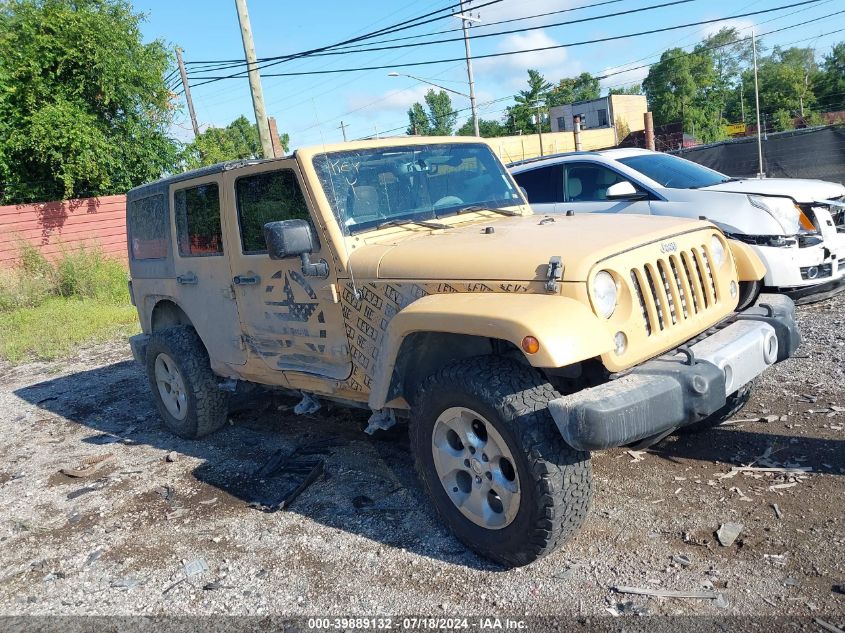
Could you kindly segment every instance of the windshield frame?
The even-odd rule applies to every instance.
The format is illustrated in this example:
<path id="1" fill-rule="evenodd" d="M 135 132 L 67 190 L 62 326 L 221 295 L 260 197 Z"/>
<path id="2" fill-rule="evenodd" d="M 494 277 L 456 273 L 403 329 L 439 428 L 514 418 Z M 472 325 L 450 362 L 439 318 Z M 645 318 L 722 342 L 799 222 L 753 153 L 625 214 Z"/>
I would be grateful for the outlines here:
<path id="1" fill-rule="evenodd" d="M 344 235 L 348 236 L 378 230 L 382 224 L 392 221 L 406 222 L 410 225 L 418 221 L 424 222 L 461 215 L 466 207 L 477 206 L 493 209 L 503 209 L 523 206 L 527 204 L 516 181 L 487 143 L 459 143 L 439 142 L 441 143 L 396 145 L 315 153 L 311 158 L 311 166 L 335 220 Z M 509 189 L 512 197 L 489 200 L 465 200 L 457 198 L 453 204 L 412 208 L 382 215 L 383 210 L 379 208 L 379 217 L 370 220 L 349 224 L 346 205 L 341 203 L 341 195 L 334 186 L 343 174 L 333 173 L 325 167 L 329 161 L 340 161 L 367 155 L 409 154 L 413 156 L 425 152 L 434 152 L 446 149 L 469 153 L 463 160 L 470 157 L 472 151 L 477 152 L 475 158 L 481 162 L 485 173 L 501 177 Z M 417 160 L 411 160 L 407 165 L 416 164 Z M 347 180 L 346 188 L 354 185 Z"/>
<path id="2" fill-rule="evenodd" d="M 725 183 L 733 180 L 732 178 L 715 170 L 672 154 L 657 152 L 639 153 L 614 159 L 615 160 L 654 182 L 661 187 L 669 189 L 698 189 Z M 672 184 L 674 180 L 664 177 L 659 179 L 660 172 L 664 173 L 673 171 L 676 177 L 693 178 L 690 174 L 695 173 L 699 176 L 698 182 L 690 181 L 688 185 Z M 641 168 L 641 164 L 649 161 L 662 162 L 659 173 L 653 170 L 645 171 Z M 666 165 L 686 167 L 686 172 L 679 169 L 672 169 Z"/>

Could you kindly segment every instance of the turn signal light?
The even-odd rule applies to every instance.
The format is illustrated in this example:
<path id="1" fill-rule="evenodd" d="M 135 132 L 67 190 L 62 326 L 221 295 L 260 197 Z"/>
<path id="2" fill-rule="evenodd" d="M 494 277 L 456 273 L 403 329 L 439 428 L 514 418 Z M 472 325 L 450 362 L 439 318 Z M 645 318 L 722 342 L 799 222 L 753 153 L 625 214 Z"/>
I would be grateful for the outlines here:
<path id="1" fill-rule="evenodd" d="M 531 336 L 527 336 L 523 338 L 523 339 L 521 344 L 522 348 L 526 353 L 531 354 L 538 352 L 540 348 L 540 344 L 537 338 Z"/>
<path id="2" fill-rule="evenodd" d="M 796 205 L 798 212 L 799 221 L 800 225 L 804 230 L 812 232 L 817 230 L 811 219 Z"/>

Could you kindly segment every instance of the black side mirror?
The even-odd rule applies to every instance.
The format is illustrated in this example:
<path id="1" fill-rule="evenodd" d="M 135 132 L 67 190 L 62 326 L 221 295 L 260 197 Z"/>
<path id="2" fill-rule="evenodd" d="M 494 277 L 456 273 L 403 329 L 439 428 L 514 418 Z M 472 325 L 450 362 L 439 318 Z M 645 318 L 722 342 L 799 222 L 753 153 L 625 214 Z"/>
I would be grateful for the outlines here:
<path id="1" fill-rule="evenodd" d="M 270 222 L 264 225 L 264 232 L 268 253 L 271 259 L 276 260 L 299 256 L 311 253 L 318 249 L 319 247 L 309 222 L 302 219 L 287 220 Z"/>
<path id="2" fill-rule="evenodd" d="M 309 254 L 319 249 L 319 244 L 310 223 L 302 219 L 287 220 L 270 222 L 264 225 L 264 233 L 269 257 L 273 260 L 279 260 L 291 257 L 300 257 L 302 264 L 302 271 L 304 275 L 325 278 L 329 275 L 328 263 L 323 260 L 315 263 L 310 262 Z"/>

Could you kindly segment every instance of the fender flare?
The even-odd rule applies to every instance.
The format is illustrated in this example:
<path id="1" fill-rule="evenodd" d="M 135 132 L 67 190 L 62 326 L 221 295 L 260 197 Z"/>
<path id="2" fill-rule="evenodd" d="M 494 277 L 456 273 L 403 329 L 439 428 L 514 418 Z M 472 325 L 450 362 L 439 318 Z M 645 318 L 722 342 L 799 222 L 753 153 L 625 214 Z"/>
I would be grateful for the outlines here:
<path id="1" fill-rule="evenodd" d="M 734 239 L 728 239 L 728 243 L 735 263 L 739 281 L 758 281 L 764 278 L 767 272 L 766 267 L 750 245 L 744 243 Z"/>
<path id="2" fill-rule="evenodd" d="M 388 324 L 379 360 L 374 368 L 369 399 L 370 408 L 378 410 L 384 407 L 401 346 L 407 336 L 416 332 L 437 332 L 468 335 L 508 341 L 521 350 L 521 342 L 525 336 L 535 336 L 540 343 L 540 350 L 533 354 L 522 353 L 532 366 L 540 368 L 552 368 L 561 367 L 599 356 L 613 349 L 613 335 L 605 324 L 585 305 L 573 299 L 557 295 L 494 293 L 452 293 L 425 296 L 404 308 Z"/>

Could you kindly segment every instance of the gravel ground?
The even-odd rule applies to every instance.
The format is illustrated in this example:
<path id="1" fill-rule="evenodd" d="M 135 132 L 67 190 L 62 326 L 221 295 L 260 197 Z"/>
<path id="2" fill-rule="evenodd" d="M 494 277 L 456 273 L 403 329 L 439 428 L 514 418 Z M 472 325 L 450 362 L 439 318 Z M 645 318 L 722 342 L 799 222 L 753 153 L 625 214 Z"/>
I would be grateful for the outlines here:
<path id="1" fill-rule="evenodd" d="M 362 433 L 365 415 L 326 405 L 313 415 L 295 416 L 289 397 L 265 398 L 250 410 L 233 413 L 228 428 L 200 442 L 175 439 L 161 427 L 144 378 L 122 343 L 85 350 L 69 361 L 0 368 L 0 614 L 240 614 L 301 615 L 404 614 L 463 615 L 479 613 L 601 615 L 628 613 L 703 615 L 793 615 L 845 625 L 845 380 L 845 297 L 798 309 L 805 342 L 798 357 L 776 367 L 759 381 L 751 403 L 727 426 L 693 436 L 673 437 L 646 452 L 608 451 L 594 454 L 595 504 L 585 528 L 560 551 L 526 568 L 504 571 L 467 551 L 437 523 L 416 482 L 406 440 L 399 434 L 374 440 Z M 278 454 L 324 453 L 325 471 L 287 510 L 265 513 L 248 502 L 293 484 L 292 478 L 261 480 L 247 477 Z M 720 599 L 654 598 L 613 592 L 620 585 L 657 589 L 716 591 Z M 801 476 L 772 473 L 731 473 L 732 466 L 752 464 L 759 466 L 804 466 L 812 470 Z M 61 473 L 89 456 L 111 456 L 93 476 L 77 479 Z M 742 531 L 730 547 L 720 545 L 714 532 L 724 523 L 742 523 Z"/>

